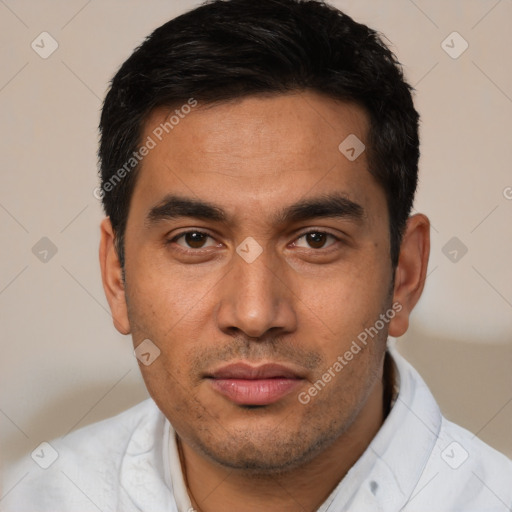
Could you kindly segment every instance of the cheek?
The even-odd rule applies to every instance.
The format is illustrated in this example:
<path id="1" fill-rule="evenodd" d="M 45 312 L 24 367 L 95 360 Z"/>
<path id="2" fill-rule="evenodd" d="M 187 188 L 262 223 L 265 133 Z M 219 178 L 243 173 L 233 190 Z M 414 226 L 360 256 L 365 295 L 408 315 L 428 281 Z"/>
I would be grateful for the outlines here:
<path id="1" fill-rule="evenodd" d="M 167 355 L 163 353 L 151 366 L 145 367 L 141 367 L 141 371 L 147 390 L 155 402 L 164 413 L 166 417 L 171 418 L 175 421 L 180 422 L 181 417 L 190 422 L 190 417 L 195 415 L 195 412 L 204 409 L 195 397 L 195 390 L 191 388 L 185 380 L 186 375 L 183 369 L 178 365 L 169 366 Z"/>
<path id="2" fill-rule="evenodd" d="M 132 267 L 135 271 L 131 272 L 127 268 L 127 295 L 130 317 L 135 320 L 154 336 L 160 338 L 168 333 L 182 322 L 186 322 L 201 310 L 206 292 L 213 286 L 214 282 L 210 283 L 208 277 L 197 275 L 193 278 L 178 271 L 173 266 L 164 263 L 160 265 L 144 263 L 144 257 L 140 262 L 134 261 Z"/>
<path id="3" fill-rule="evenodd" d="M 348 336 L 354 336 L 370 323 L 373 323 L 381 312 L 387 298 L 391 272 L 380 265 L 375 264 L 375 259 L 371 260 L 365 258 L 352 265 L 341 266 L 331 271 L 329 275 L 312 280 L 303 281 L 301 288 L 301 301 L 307 306 L 308 316 L 317 317 L 316 323 L 321 322 L 325 331 L 333 337 L 338 337 L 342 340 Z"/>
<path id="4" fill-rule="evenodd" d="M 181 383 L 185 383 L 187 379 L 186 372 L 190 354 L 200 350 L 197 345 L 204 336 L 205 319 L 211 315 L 211 295 L 205 292 L 211 287 L 201 279 L 190 280 L 175 272 L 170 272 L 170 267 L 162 269 L 149 266 L 145 267 L 141 265 L 134 274 L 127 273 L 127 291 L 128 313 L 134 342 L 136 345 L 147 337 L 161 350 L 158 358 L 151 366 L 140 365 L 142 373 L 150 389 L 165 388 L 170 392 L 179 391 Z"/>

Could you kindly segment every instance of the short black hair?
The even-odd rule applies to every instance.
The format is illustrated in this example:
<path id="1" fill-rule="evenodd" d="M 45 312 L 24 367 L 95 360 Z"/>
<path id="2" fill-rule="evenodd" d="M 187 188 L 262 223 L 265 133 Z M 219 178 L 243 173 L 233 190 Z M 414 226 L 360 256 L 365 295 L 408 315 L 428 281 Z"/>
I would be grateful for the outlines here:
<path id="1" fill-rule="evenodd" d="M 127 59 L 113 78 L 103 106 L 100 123 L 101 137 L 99 151 L 101 182 L 100 194 L 106 215 L 110 217 L 115 235 L 117 253 L 124 269 L 124 234 L 138 167 L 132 157 L 140 145 L 145 122 L 155 107 L 171 107 L 193 101 L 205 104 L 262 94 L 280 94 L 296 91 L 313 91 L 338 100 L 353 102 L 363 107 L 369 116 L 370 126 L 365 143 L 370 172 L 385 191 L 390 219 L 390 253 L 393 269 L 397 265 L 403 231 L 411 210 L 417 183 L 419 153 L 418 114 L 413 105 L 411 86 L 405 81 L 400 63 L 375 30 L 357 22 L 341 11 L 318 0 L 211 0 L 157 28 Z M 126 163 L 131 159 L 133 168 L 127 170 Z"/>

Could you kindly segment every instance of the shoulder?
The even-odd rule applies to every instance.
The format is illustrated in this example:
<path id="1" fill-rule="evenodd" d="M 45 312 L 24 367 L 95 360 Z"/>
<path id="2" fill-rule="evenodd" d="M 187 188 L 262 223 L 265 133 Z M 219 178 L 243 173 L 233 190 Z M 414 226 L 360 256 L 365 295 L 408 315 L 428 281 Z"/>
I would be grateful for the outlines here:
<path id="1" fill-rule="evenodd" d="M 440 440 L 444 438 L 446 446 L 440 445 L 443 461 L 449 461 L 448 466 L 454 470 L 464 468 L 463 474 L 469 472 L 482 481 L 491 485 L 495 483 L 499 488 L 500 484 L 505 488 L 512 500 L 512 460 L 487 444 L 470 431 L 448 420 L 443 418 Z"/>
<path id="2" fill-rule="evenodd" d="M 410 501 L 411 510 L 422 504 L 436 507 L 442 511 L 463 510 L 469 512 L 485 511 L 490 512 L 500 512 L 512 509 L 512 460 L 490 446 L 477 437 L 473 433 L 443 417 L 437 440 Z"/>
<path id="3" fill-rule="evenodd" d="M 507 457 L 484 442 L 467 429 L 450 421 L 443 416 L 435 399 L 419 374 L 392 346 L 390 352 L 397 367 L 400 386 L 399 398 L 390 415 L 394 414 L 395 423 L 387 426 L 393 428 L 393 432 L 388 433 L 390 438 L 396 436 L 396 429 L 400 429 L 400 437 L 399 446 L 394 445 L 400 456 L 401 466 L 409 467 L 415 475 L 412 487 L 404 488 L 404 475 L 400 480 L 400 486 L 408 499 L 403 511 L 434 510 L 441 512 L 455 511 L 474 512 L 504 512 L 512 509 L 512 461 Z"/>
<path id="4" fill-rule="evenodd" d="M 7 472 L 2 491 L 5 497 L 0 504 L 0 510 L 7 512 L 21 510 L 50 511 L 58 509 L 87 511 L 92 510 L 115 510 L 119 484 L 119 472 L 126 449 L 135 432 L 143 425 L 148 432 L 154 431 L 163 420 L 163 416 L 152 399 L 148 399 L 115 416 L 82 428 L 63 437 L 52 440 L 39 446 L 32 454 L 28 454 Z"/>

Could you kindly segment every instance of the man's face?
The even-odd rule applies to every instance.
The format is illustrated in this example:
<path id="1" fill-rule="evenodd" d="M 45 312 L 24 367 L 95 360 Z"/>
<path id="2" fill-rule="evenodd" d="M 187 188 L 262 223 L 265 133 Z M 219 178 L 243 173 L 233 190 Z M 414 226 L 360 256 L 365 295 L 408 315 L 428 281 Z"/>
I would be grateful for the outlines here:
<path id="1" fill-rule="evenodd" d="M 352 162 L 337 147 L 351 133 L 365 142 L 369 123 L 363 109 L 310 93 L 248 98 L 206 107 L 197 106 L 160 141 L 152 133 L 159 124 L 168 120 L 169 112 L 157 109 L 146 124 L 143 142 L 150 136 L 158 143 L 143 160 L 131 202 L 125 237 L 126 298 L 129 322 L 135 346 L 149 338 L 162 352 L 150 366 L 140 366 L 150 394 L 181 437 L 192 449 L 227 467 L 281 470 L 294 467 L 312 458 L 346 431 L 366 404 L 379 379 L 387 332 L 386 326 L 355 355 L 305 404 L 304 395 L 349 348 L 363 330 L 372 326 L 391 305 L 390 287 L 392 280 L 387 207 L 384 192 L 368 171 L 365 152 Z M 214 220 L 210 212 L 164 204 L 172 197 L 214 205 L 224 215 Z M 336 210 L 290 207 L 307 201 L 324 202 L 329 195 Z"/>

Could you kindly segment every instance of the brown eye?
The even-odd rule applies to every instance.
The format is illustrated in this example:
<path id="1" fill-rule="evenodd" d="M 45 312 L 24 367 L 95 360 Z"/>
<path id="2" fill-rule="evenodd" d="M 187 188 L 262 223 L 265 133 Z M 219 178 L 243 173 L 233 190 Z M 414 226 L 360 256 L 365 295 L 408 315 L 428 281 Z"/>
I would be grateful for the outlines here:
<path id="1" fill-rule="evenodd" d="M 306 236 L 306 240 L 308 244 L 314 248 L 322 248 L 325 243 L 326 238 L 326 234 L 324 233 L 308 233 Z"/>
<path id="2" fill-rule="evenodd" d="M 182 233 L 171 240 L 171 242 L 175 242 L 182 247 L 189 249 L 201 249 L 209 246 L 204 246 L 207 239 L 212 237 L 206 233 L 198 231 L 191 231 Z M 181 239 L 183 240 L 184 244 L 177 241 Z M 211 246 L 216 244 L 212 243 Z"/>
<path id="3" fill-rule="evenodd" d="M 184 239 L 187 244 L 192 248 L 201 248 L 204 243 L 205 239 L 208 236 L 204 234 L 196 232 L 192 232 L 184 235 Z"/>
<path id="4" fill-rule="evenodd" d="M 301 247 L 306 247 L 296 242 L 302 239 L 306 242 L 308 248 L 316 249 L 320 249 L 324 248 L 329 237 L 335 241 L 338 239 L 330 234 L 325 232 L 317 231 L 312 231 L 303 234 L 299 237 L 294 245 Z"/>

